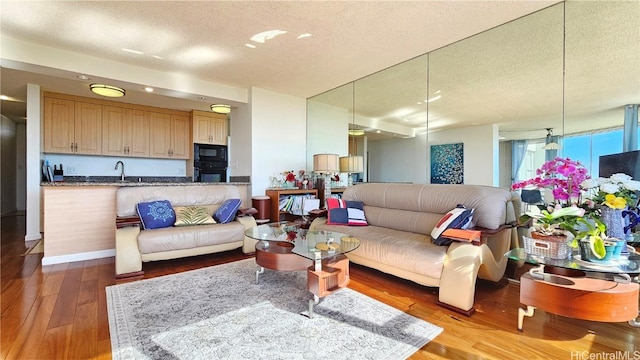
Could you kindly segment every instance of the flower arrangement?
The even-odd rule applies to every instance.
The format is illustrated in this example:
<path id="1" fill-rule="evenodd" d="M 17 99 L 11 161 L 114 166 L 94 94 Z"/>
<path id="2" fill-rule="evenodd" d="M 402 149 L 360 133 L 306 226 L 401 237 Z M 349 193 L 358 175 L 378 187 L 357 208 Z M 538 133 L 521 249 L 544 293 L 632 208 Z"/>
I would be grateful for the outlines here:
<path id="1" fill-rule="evenodd" d="M 613 209 L 623 209 L 628 206 L 632 207 L 636 206 L 637 198 L 634 192 L 640 190 L 640 181 L 632 180 L 631 176 L 621 173 L 616 173 L 607 178 L 587 179 L 580 185 L 582 189 L 594 192 L 594 195 L 589 199 L 596 204 L 603 205 Z"/>
<path id="2" fill-rule="evenodd" d="M 585 180 L 590 179 L 587 168 L 578 161 L 574 161 L 569 158 L 561 158 L 557 157 L 546 162 L 536 171 L 536 177 L 512 185 L 513 190 L 529 187 L 535 187 L 539 189 L 546 188 L 551 189 L 555 200 L 568 205 L 574 203 L 578 203 L 582 190 L 581 185 Z"/>
<path id="3" fill-rule="evenodd" d="M 288 184 L 294 184 L 298 182 L 302 182 L 305 174 L 305 170 L 299 170 L 297 174 L 299 177 L 296 176 L 296 172 L 292 170 L 287 170 L 270 177 L 269 179 L 271 183 L 271 187 L 281 187 Z"/>
<path id="4" fill-rule="evenodd" d="M 582 192 L 580 185 L 589 178 L 588 171 L 579 161 L 574 161 L 568 158 L 562 159 L 558 157 L 544 163 L 536 172 L 536 177 L 512 185 L 513 190 L 531 187 L 542 189 L 546 188 L 551 189 L 555 201 L 548 201 L 549 205 L 539 205 L 540 213 L 527 212 L 519 218 L 519 224 L 527 224 L 532 218 L 535 231 L 543 235 L 561 235 L 568 231 L 572 234 L 576 234 L 575 226 L 579 217 L 585 216 L 585 209 L 578 206 Z"/>

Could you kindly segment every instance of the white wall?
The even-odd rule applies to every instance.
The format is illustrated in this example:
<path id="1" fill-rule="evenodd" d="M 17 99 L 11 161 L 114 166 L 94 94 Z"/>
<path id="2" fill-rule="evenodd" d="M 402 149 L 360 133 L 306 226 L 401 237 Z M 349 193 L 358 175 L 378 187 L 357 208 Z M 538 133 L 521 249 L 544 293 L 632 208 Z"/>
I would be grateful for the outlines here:
<path id="1" fill-rule="evenodd" d="M 350 121 L 350 114 L 348 109 L 337 107 L 322 103 L 310 100 L 307 104 L 308 108 L 307 110 L 308 114 L 306 139 L 307 143 L 306 148 L 306 170 L 310 175 L 313 169 L 313 155 L 325 153 L 336 154 L 340 156 L 348 156 L 348 125 Z"/>
<path id="2" fill-rule="evenodd" d="M 18 123 L 16 126 L 16 199 L 16 208 L 21 211 L 26 209 L 26 171 L 27 167 L 26 160 L 26 124 L 22 123 Z"/>
<path id="3" fill-rule="evenodd" d="M 41 107 L 40 86 L 35 84 L 27 84 L 27 127 L 26 136 L 28 143 L 25 160 L 27 165 L 26 172 L 26 199 L 27 203 L 26 230 L 25 241 L 42 239 L 40 218 L 41 214 L 41 191 L 40 187 L 41 173 L 40 159 L 41 151 Z"/>
<path id="4" fill-rule="evenodd" d="M 116 171 L 115 164 L 119 161 L 123 161 L 125 168 L 125 176 L 141 177 L 146 176 L 159 176 L 184 177 L 186 168 L 186 160 L 158 159 L 133 158 L 129 157 L 94 156 L 82 155 L 50 154 L 42 154 L 42 159 L 48 161 L 51 167 L 62 164 L 65 176 L 120 176 L 120 166 Z"/>
<path id="5" fill-rule="evenodd" d="M 228 176 L 252 176 L 252 145 L 251 136 L 252 132 L 251 115 L 251 106 L 248 104 L 244 104 L 236 108 L 233 108 L 230 119 L 229 163 L 229 167 Z"/>
<path id="6" fill-rule="evenodd" d="M 269 187 L 269 177 L 273 176 L 280 172 L 291 170 L 297 171 L 306 167 L 306 99 L 282 94 L 258 88 L 251 88 L 250 94 L 251 114 L 252 172 L 252 195 L 264 195 L 265 189 Z"/>
<path id="7" fill-rule="evenodd" d="M 369 141 L 367 144 L 368 148 L 369 182 L 407 182 L 423 184 L 428 182 L 427 173 L 428 160 L 427 155 L 426 135 L 420 135 L 413 138 L 403 139 L 394 139 L 375 141 Z"/>
<path id="8" fill-rule="evenodd" d="M 429 151 L 431 145 L 458 143 L 462 142 L 464 146 L 464 184 L 472 184 L 498 186 L 499 180 L 499 166 L 498 136 L 497 125 L 485 125 L 432 133 L 428 134 L 429 146 L 427 146 L 427 135 L 419 135 L 414 138 L 404 139 L 394 139 L 368 142 L 369 177 L 368 182 L 399 182 L 430 183 L 430 158 Z"/>
<path id="9" fill-rule="evenodd" d="M 0 119 L 0 192 L 0 213 L 3 214 L 11 213 L 17 209 L 16 198 L 16 135 L 16 123 L 11 119 L 5 116 L 1 116 Z"/>

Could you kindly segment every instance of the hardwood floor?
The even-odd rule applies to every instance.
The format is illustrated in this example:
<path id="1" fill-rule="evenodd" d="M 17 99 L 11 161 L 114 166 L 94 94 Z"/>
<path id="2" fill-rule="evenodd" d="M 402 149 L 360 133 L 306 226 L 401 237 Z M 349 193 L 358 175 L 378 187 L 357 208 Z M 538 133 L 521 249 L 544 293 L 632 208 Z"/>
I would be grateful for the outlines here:
<path id="1" fill-rule="evenodd" d="M 517 332 L 517 312 L 520 305 L 518 284 L 511 282 L 501 287 L 480 281 L 476 295 L 477 312 L 471 317 L 460 315 L 436 305 L 437 289 L 424 287 L 357 265 L 351 265 L 351 288 L 445 329 L 441 334 L 413 355 L 411 359 L 613 359 L 616 353 L 620 352 L 615 359 L 640 358 L 640 330 L 623 323 L 601 323 L 570 319 L 539 311 L 531 318 L 525 318 L 523 332 Z M 21 255 L 36 242 L 24 242 L 25 216 L 2 217 L 1 230 L 1 341 L 0 347 L 2 359 L 111 359 L 105 287 L 116 283 L 114 275 L 114 259 L 110 258 L 46 266 L 41 266 L 42 254 Z M 249 257 L 237 250 L 224 253 L 176 260 L 144 264 L 145 279 L 237 260 Z"/>

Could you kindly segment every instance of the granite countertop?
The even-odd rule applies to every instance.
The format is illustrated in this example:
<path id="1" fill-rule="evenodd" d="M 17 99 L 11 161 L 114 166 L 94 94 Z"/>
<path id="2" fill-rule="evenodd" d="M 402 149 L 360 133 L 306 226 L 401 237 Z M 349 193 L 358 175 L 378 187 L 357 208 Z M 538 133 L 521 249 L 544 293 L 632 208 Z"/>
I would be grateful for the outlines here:
<path id="1" fill-rule="evenodd" d="M 114 176 L 65 176 L 64 181 L 58 182 L 41 182 L 41 186 L 118 186 L 122 187 L 131 186 L 200 186 L 223 185 L 248 185 L 251 183 L 239 181 L 222 183 L 209 183 L 193 182 L 191 177 L 125 177 L 124 181 L 120 181 L 120 177 Z"/>

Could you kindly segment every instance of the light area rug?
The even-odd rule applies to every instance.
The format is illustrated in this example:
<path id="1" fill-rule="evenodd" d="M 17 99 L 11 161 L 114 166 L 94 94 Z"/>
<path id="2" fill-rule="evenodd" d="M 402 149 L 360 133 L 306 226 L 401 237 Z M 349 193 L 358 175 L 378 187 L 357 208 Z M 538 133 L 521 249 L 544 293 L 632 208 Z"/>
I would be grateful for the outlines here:
<path id="1" fill-rule="evenodd" d="M 322 299 L 314 308 L 314 317 L 300 315 L 308 309 L 308 301 L 314 296 L 306 290 L 306 271 L 282 272 L 267 270 L 261 275 L 259 284 L 255 283 L 255 272 L 258 268 L 253 258 L 162 277 L 109 286 L 106 290 L 113 359 L 369 359 L 400 359 L 408 357 L 438 335 L 443 329 L 347 288 Z"/>

